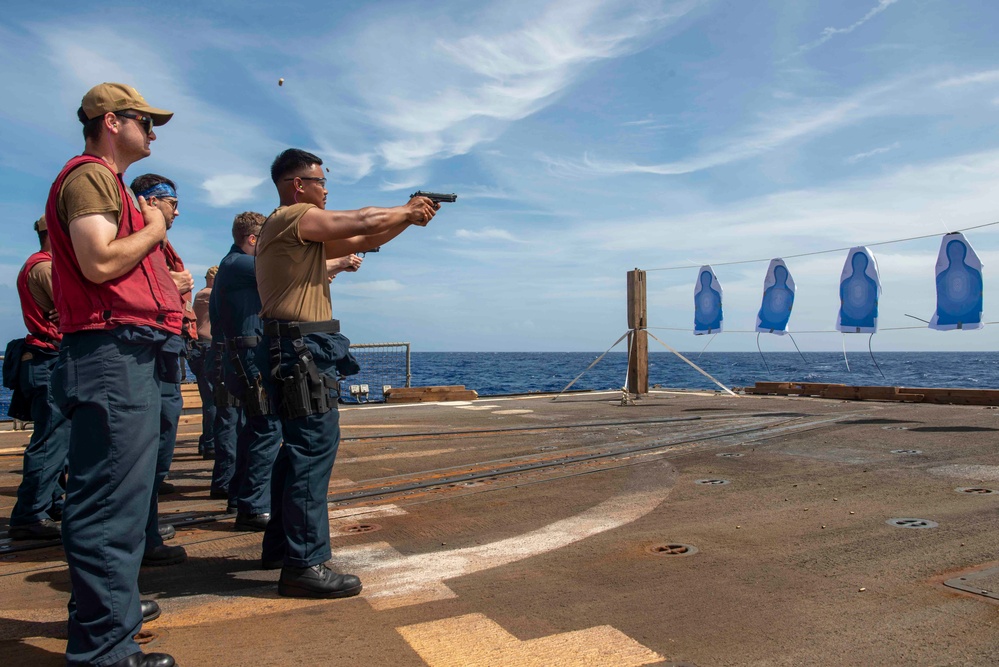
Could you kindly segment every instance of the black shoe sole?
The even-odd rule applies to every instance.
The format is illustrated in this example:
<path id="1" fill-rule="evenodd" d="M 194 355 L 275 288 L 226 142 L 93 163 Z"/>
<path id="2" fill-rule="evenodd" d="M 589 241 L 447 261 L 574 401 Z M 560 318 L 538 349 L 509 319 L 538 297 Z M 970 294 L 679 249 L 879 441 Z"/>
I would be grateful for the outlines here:
<path id="1" fill-rule="evenodd" d="M 279 581 L 278 586 L 278 594 L 285 597 L 320 599 L 345 598 L 358 595 L 362 591 L 363 585 L 359 585 L 353 588 L 334 591 L 321 591 L 292 584 L 288 584 Z"/>
<path id="2" fill-rule="evenodd" d="M 264 532 L 266 529 L 266 525 L 262 526 L 244 523 L 236 522 L 233 529 L 234 531 L 249 532 Z"/>
<path id="3" fill-rule="evenodd" d="M 182 557 L 177 557 L 169 559 L 165 559 L 151 560 L 143 559 L 141 563 L 141 567 L 156 567 L 180 564 L 187 560 L 186 554 Z"/>
<path id="4" fill-rule="evenodd" d="M 42 535 L 26 533 L 14 532 L 8 530 L 8 538 L 13 541 L 44 541 L 61 540 L 61 532 L 53 535 Z"/>

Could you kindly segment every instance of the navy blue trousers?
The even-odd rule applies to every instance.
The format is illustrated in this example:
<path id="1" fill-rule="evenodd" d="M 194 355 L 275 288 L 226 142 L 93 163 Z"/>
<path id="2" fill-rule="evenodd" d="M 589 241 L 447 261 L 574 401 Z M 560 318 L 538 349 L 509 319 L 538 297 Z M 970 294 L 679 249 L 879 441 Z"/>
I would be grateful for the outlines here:
<path id="1" fill-rule="evenodd" d="M 179 418 L 182 411 L 183 404 L 179 383 L 161 382 L 160 409 L 160 431 L 154 485 L 150 503 L 149 516 L 146 527 L 146 541 L 145 550 L 149 551 L 165 543 L 159 534 L 158 507 L 159 487 L 168 474 L 174 455 Z"/>
<path id="2" fill-rule="evenodd" d="M 249 418 L 248 411 L 244 408 L 245 424 L 239 428 L 236 446 L 236 472 L 230 485 L 230 497 L 235 499 L 235 506 L 239 512 L 251 514 L 267 513 L 271 511 L 271 486 L 273 465 L 281 445 L 282 437 L 281 421 L 277 415 L 262 415 Z M 251 381 L 258 376 L 269 373 L 266 348 L 259 346 L 253 348 L 239 349 L 238 353 L 244 370 Z M 243 400 L 247 388 L 242 377 L 237 375 L 231 364 L 226 364 L 226 383 Z"/>
<path id="3" fill-rule="evenodd" d="M 216 406 L 214 425 L 215 461 L 212 474 L 211 487 L 212 491 L 229 493 L 232 481 L 236 472 L 236 443 L 239 429 L 242 423 L 242 411 L 239 407 L 223 406 Z"/>
<path id="4" fill-rule="evenodd" d="M 328 561 L 331 556 L 327 497 L 330 477 L 340 441 L 339 414 L 335 406 L 328 412 L 295 419 L 280 417 L 284 443 L 277 455 L 272 472 L 271 517 L 264 535 L 261 557 L 266 560 L 283 560 L 284 564 L 293 567 L 308 567 Z M 304 339 L 321 374 L 336 377 L 336 363 L 349 354 L 349 341 L 340 334 L 309 334 Z M 298 360 L 288 339 L 282 339 L 281 372 L 287 375 Z M 262 342 L 264 349 L 269 349 L 270 339 L 265 335 Z M 275 389 L 272 383 L 267 390 L 272 393 Z"/>
<path id="5" fill-rule="evenodd" d="M 242 420 L 241 410 L 237 407 L 216 405 L 213 423 L 213 434 L 215 458 L 211 483 L 211 491 L 229 493 L 232 479 L 236 469 L 236 443 L 238 430 Z M 214 343 L 205 356 L 204 372 L 211 380 L 213 387 L 222 379 L 222 362 Z"/>
<path id="6" fill-rule="evenodd" d="M 58 358 L 55 352 L 48 353 L 29 348 L 33 355 L 32 359 L 22 363 L 19 381 L 21 391 L 29 398 L 33 430 L 28 446 L 24 453 L 22 479 L 17 491 L 17 499 L 10 517 L 10 526 L 21 526 L 38 522 L 49 517 L 47 511 L 55 506 L 61 507 L 64 489 L 60 477 L 65 465 L 70 439 L 70 424 L 52 403 L 49 388 L 51 375 Z"/>
<path id="7" fill-rule="evenodd" d="M 156 366 L 164 336 L 148 328 L 120 327 L 112 332 L 78 332 L 65 335 L 52 385 L 54 402 L 71 422 L 69 469 L 63 518 L 63 541 L 70 573 L 72 589 L 69 605 L 67 660 L 69 665 L 106 665 L 141 651 L 132 638 L 142 627 L 138 580 L 156 468 L 160 430 L 161 384 Z"/>
<path id="8" fill-rule="evenodd" d="M 216 411 L 214 403 L 214 385 L 205 369 L 205 357 L 208 347 L 206 343 L 199 342 L 194 344 L 188 356 L 188 363 L 195 375 L 202 404 L 202 433 L 199 439 L 198 450 L 199 454 L 214 450 L 214 426 Z"/>
<path id="9" fill-rule="evenodd" d="M 247 419 L 239 432 L 237 443 L 237 473 L 234 477 L 234 483 L 230 488 L 235 494 L 237 510 L 242 513 L 256 514 L 269 513 L 271 509 L 271 493 L 273 466 L 281 446 L 282 438 L 282 426 L 280 418 L 276 415 L 262 415 Z M 235 486 L 237 480 L 239 485 Z"/>

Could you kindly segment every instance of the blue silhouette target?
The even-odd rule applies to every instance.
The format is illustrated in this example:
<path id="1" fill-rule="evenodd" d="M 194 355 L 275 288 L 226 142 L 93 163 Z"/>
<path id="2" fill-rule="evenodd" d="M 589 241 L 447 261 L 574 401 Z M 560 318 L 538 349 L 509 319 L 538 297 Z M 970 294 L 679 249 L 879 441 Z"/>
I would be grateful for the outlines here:
<path id="1" fill-rule="evenodd" d="M 867 247 L 859 246 L 850 249 L 841 275 L 840 288 L 840 307 L 836 327 L 838 331 L 845 333 L 873 333 L 877 332 L 878 306 L 882 292 L 876 260 Z"/>
<path id="2" fill-rule="evenodd" d="M 718 280 L 710 266 L 703 266 L 699 271 L 694 290 L 694 335 L 716 334 L 722 331 L 723 312 L 722 307 L 722 289 Z"/>
<path id="3" fill-rule="evenodd" d="M 771 333 L 779 335 L 786 335 L 795 295 L 795 284 L 783 260 L 775 257 L 770 263 L 764 283 L 764 290 L 761 308 L 758 313 L 756 331 L 763 333 Z"/>
<path id="4" fill-rule="evenodd" d="M 961 233 L 953 233 L 943 236 L 936 265 L 936 283 L 937 307 L 928 327 L 936 330 L 979 329 L 985 325 L 982 320 L 983 306 L 983 284 L 982 263 L 966 238 Z"/>

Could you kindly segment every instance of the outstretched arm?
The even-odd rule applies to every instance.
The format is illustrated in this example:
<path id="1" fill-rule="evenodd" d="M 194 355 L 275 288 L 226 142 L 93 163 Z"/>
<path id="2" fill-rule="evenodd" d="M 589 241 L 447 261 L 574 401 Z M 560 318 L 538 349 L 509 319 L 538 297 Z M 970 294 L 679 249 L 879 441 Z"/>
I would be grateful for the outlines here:
<path id="1" fill-rule="evenodd" d="M 396 237 L 409 227 L 410 223 L 403 223 L 385 232 L 367 236 L 356 236 L 349 238 L 329 241 L 325 242 L 327 257 L 340 257 L 354 253 L 365 252 L 383 245 Z"/>
<path id="2" fill-rule="evenodd" d="M 299 220 L 299 232 L 303 240 L 324 243 L 349 239 L 356 237 L 374 236 L 392 231 L 396 227 L 413 224 L 424 226 L 432 219 L 439 205 L 424 197 L 414 197 L 404 206 L 389 208 L 368 207 L 351 211 L 329 211 L 311 207 Z M 337 256 L 350 253 L 349 248 L 346 252 L 332 253 L 328 251 L 328 255 Z M 401 228 L 395 235 L 401 233 Z"/>

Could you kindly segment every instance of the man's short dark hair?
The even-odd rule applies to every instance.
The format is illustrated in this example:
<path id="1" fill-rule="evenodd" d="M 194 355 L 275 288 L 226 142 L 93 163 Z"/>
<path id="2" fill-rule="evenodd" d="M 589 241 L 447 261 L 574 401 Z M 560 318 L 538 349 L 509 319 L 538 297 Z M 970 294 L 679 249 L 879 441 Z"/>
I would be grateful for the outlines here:
<path id="1" fill-rule="evenodd" d="M 135 178 L 130 185 L 131 190 L 137 194 L 142 192 L 161 183 L 165 183 L 175 190 L 177 189 L 175 183 L 171 180 L 165 177 L 155 174 L 150 173 L 141 175 Z"/>
<path id="2" fill-rule="evenodd" d="M 47 230 L 38 230 L 36 227 L 36 232 L 38 236 L 39 242 L 39 247 L 44 247 L 46 239 L 48 238 L 48 234 Z"/>
<path id="3" fill-rule="evenodd" d="M 92 119 L 88 119 L 81 106 L 78 110 L 78 118 L 83 125 L 83 133 L 85 140 L 95 140 L 99 139 L 103 123 L 104 115 L 100 115 Z"/>
<path id="4" fill-rule="evenodd" d="M 323 165 L 322 160 L 317 156 L 308 152 L 298 149 L 289 149 L 279 154 L 272 164 L 271 169 L 271 174 L 272 180 L 276 185 L 284 178 L 306 169 L 314 165 Z"/>
<path id="5" fill-rule="evenodd" d="M 234 220 L 232 228 L 232 233 L 234 241 L 237 245 L 241 245 L 248 239 L 250 235 L 259 236 L 262 227 L 265 221 L 265 217 L 261 214 L 256 212 L 244 212 L 237 215 Z"/>

